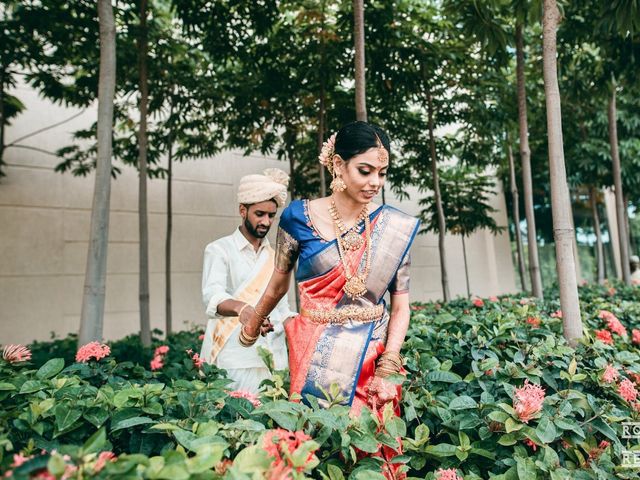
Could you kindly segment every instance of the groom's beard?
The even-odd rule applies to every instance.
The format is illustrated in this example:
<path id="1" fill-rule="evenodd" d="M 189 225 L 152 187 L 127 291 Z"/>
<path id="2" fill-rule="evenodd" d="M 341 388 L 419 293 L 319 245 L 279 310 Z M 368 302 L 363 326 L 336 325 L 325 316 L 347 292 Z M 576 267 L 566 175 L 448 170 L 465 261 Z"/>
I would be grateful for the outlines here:
<path id="1" fill-rule="evenodd" d="M 262 239 L 268 234 L 270 227 L 262 227 L 259 229 L 251 224 L 251 223 L 247 217 L 244 221 L 244 225 L 249 234 L 256 238 Z"/>

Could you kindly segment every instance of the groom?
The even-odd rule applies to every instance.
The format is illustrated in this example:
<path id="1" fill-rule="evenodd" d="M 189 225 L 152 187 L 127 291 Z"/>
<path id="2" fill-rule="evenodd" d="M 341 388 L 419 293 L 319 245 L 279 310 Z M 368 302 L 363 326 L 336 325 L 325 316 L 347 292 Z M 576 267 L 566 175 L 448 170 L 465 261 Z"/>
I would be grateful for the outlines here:
<path id="1" fill-rule="evenodd" d="M 287 295 L 282 299 L 270 316 L 274 333 L 258 340 L 256 344 L 249 348 L 242 347 L 238 341 L 240 326 L 238 318 L 242 309 L 247 305 L 255 305 L 270 279 L 274 264 L 274 251 L 266 237 L 274 220 L 278 207 L 283 207 L 287 196 L 288 174 L 278 169 L 266 169 L 263 175 L 247 175 L 240 180 L 238 194 L 239 212 L 243 223 L 231 234 L 207 245 L 204 254 L 202 293 L 208 321 L 200 356 L 206 361 L 226 370 L 233 381 L 231 388 L 256 393 L 262 380 L 270 377 L 269 371 L 258 354 L 257 346 L 265 347 L 272 352 L 276 369 L 287 367 L 287 353 L 283 328 L 284 319 L 297 315 L 289 309 Z"/>

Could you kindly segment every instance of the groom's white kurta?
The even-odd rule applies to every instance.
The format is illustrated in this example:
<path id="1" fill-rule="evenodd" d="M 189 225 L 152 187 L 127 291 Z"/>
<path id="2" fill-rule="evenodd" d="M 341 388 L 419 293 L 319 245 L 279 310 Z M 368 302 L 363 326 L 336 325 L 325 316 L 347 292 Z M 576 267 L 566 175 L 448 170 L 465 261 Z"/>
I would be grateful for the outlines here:
<path id="1" fill-rule="evenodd" d="M 211 359 L 212 337 L 216 322 L 221 317 L 217 312 L 218 305 L 226 300 L 234 298 L 262 267 L 266 261 L 271 261 L 269 251 L 271 247 L 268 238 L 263 239 L 257 252 L 237 228 L 234 233 L 208 244 L 205 249 L 202 284 L 203 300 L 208 318 L 208 322 L 200 356 L 207 361 Z M 246 390 L 257 392 L 260 381 L 269 377 L 269 373 L 257 351 L 257 346 L 261 346 L 270 350 L 273 355 L 276 368 L 281 369 L 287 366 L 287 355 L 283 325 L 285 319 L 296 314 L 289 309 L 288 299 L 286 295 L 271 313 L 270 318 L 275 330 L 266 337 L 260 337 L 254 346 L 246 348 L 238 343 L 239 324 L 215 359 L 214 364 L 228 371 L 229 377 L 235 381 L 229 388 Z"/>

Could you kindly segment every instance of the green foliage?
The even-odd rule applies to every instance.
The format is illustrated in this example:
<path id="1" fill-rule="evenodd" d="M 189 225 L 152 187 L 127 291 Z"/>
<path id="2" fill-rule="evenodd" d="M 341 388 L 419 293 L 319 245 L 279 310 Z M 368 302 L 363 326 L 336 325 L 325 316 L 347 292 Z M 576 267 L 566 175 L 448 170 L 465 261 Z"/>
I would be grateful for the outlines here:
<path id="1" fill-rule="evenodd" d="M 72 479 L 82 474 L 94 478 L 265 478 L 284 466 L 270 457 L 265 446 L 275 431 L 300 432 L 296 448 L 282 457 L 299 469 L 292 478 L 377 478 L 385 459 L 363 454 L 378 452 L 382 444 L 397 449 L 396 438 L 402 438 L 403 453 L 392 460 L 405 466 L 412 478 L 432 478 L 436 469 L 456 468 L 466 479 L 495 478 L 635 478 L 635 470 L 620 468 L 623 450 L 633 447 L 633 441 L 622 438 L 622 422 L 640 420 L 635 404 L 621 398 L 618 386 L 622 379 L 640 380 L 640 351 L 632 339 L 631 330 L 640 326 L 640 294 L 637 289 L 618 284 L 611 286 L 588 285 L 580 288 L 585 337 L 574 350 L 561 337 L 562 321 L 557 315 L 558 302 L 507 296 L 475 304 L 461 298 L 445 305 L 435 303 L 412 305 L 412 319 L 404 350 L 408 375 L 403 388 L 402 417 L 396 417 L 388 405 L 379 418 L 365 409 L 359 417 L 349 415 L 349 409 L 334 402 L 329 408 L 321 408 L 312 396 L 308 405 L 289 401 L 282 389 L 286 374 L 278 371 L 265 386 L 257 408 L 248 399 L 229 396 L 223 373 L 207 365 L 198 373 L 185 349 L 196 348 L 199 332 L 180 332 L 161 343 L 170 347 L 162 370 L 154 372 L 127 359 L 127 354 L 136 355 L 131 338 L 111 344 L 114 356 L 80 365 L 52 357 L 40 365 L 0 363 L 0 467 L 10 469 L 15 451 L 32 458 L 13 470 L 16 479 L 47 469 L 53 473 L 68 471 Z M 543 407 L 524 422 L 514 408 L 515 391 L 529 381 L 546 389 Z M 627 329 L 628 335 L 614 335 L 611 346 L 596 339 L 595 331 L 608 328 L 600 312 L 611 311 Z M 620 378 L 612 384 L 602 378 L 608 364 L 619 370 Z M 113 451 L 117 457 L 99 469 L 99 454 Z M 33 345 L 38 359 L 44 359 L 45 345 Z"/>

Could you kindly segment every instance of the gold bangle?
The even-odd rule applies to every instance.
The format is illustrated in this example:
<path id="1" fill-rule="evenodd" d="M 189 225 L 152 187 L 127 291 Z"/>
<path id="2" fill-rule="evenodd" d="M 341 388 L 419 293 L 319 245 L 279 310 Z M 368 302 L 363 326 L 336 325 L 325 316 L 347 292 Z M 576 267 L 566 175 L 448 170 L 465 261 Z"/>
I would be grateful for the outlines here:
<path id="1" fill-rule="evenodd" d="M 246 332 L 244 324 L 241 328 L 238 339 L 240 344 L 245 347 L 249 347 L 256 343 L 256 342 L 260 335 L 259 331 L 258 334 L 254 336 L 249 336 Z"/>

